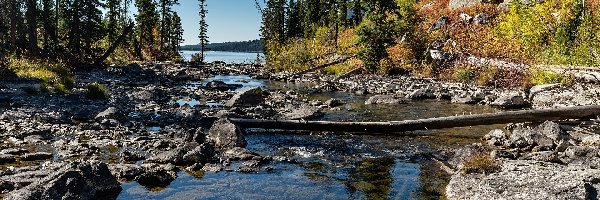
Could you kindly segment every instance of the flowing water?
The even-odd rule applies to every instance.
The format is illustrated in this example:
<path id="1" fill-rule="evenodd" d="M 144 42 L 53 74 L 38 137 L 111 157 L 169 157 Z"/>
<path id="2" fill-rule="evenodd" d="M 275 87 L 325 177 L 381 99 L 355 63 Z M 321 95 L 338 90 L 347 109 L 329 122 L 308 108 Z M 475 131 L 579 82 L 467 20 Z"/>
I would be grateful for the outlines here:
<path id="1" fill-rule="evenodd" d="M 160 191 L 151 191 L 135 182 L 124 183 L 122 192 L 118 199 L 432 199 L 439 198 L 448 177 L 443 175 L 438 166 L 424 158 L 429 152 L 477 142 L 489 130 L 503 126 L 479 126 L 439 130 L 429 130 L 412 132 L 425 136 L 412 136 L 408 133 L 397 135 L 384 134 L 378 135 L 367 135 L 353 134 L 335 135 L 327 133 L 311 134 L 304 134 L 296 132 L 280 132 L 252 131 L 246 135 L 249 149 L 261 155 L 277 158 L 290 158 L 272 162 L 266 166 L 270 169 L 256 173 L 240 173 L 231 171 L 199 173 L 178 172 L 179 177 L 168 186 Z M 310 99 L 326 100 L 333 97 L 346 103 L 333 111 L 328 111 L 321 120 L 342 121 L 387 121 L 494 112 L 498 111 L 486 106 L 455 104 L 445 101 L 417 101 L 399 105 L 363 105 L 368 96 L 358 96 L 351 93 L 333 92 L 309 96 Z M 264 82 L 244 76 L 217 76 L 212 79 L 233 83 L 243 83 L 244 87 L 259 86 L 269 88 L 288 88 L 293 86 L 275 82 Z M 235 170 L 236 164 L 232 164 L 231 170 Z M 198 85 L 203 83 L 194 83 L 190 85 Z"/>

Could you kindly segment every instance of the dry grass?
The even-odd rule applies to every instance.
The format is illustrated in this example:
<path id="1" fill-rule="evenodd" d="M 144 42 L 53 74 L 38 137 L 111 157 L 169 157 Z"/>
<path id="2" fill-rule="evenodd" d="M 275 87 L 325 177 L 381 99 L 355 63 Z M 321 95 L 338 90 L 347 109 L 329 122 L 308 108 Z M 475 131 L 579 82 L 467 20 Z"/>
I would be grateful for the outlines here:
<path id="1" fill-rule="evenodd" d="M 480 153 L 482 154 L 477 154 L 472 156 L 468 158 L 464 161 L 463 166 L 460 171 L 464 174 L 488 174 L 496 172 L 500 170 L 501 169 L 500 164 L 500 163 L 493 158 L 488 154 L 486 154 Z"/>

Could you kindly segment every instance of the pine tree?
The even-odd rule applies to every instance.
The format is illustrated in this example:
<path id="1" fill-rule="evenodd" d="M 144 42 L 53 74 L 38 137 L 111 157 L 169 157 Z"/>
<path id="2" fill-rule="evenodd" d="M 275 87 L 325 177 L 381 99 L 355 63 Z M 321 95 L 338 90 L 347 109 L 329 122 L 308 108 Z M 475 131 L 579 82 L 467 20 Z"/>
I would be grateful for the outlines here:
<path id="1" fill-rule="evenodd" d="M 265 9 L 263 12 L 263 21 L 261 29 L 261 34 L 263 41 L 268 42 L 277 42 L 278 44 L 282 44 L 286 41 L 285 32 L 285 8 L 286 0 L 269 0 L 266 5 Z M 265 45 L 266 48 L 269 45 Z"/>
<path id="2" fill-rule="evenodd" d="M 171 35 L 173 19 L 173 12 L 171 8 L 173 5 L 177 5 L 178 4 L 178 0 L 159 0 L 160 7 L 161 13 L 160 40 L 160 47 L 163 52 L 166 48 L 167 50 L 171 43 L 169 40 Z"/>
<path id="3" fill-rule="evenodd" d="M 43 40 L 43 50 L 46 55 L 52 54 L 56 54 L 58 42 L 58 38 L 56 32 L 57 27 L 54 23 L 54 19 L 56 18 L 55 13 L 55 4 L 53 0 L 42 0 L 42 7 L 41 16 L 43 35 L 42 34 Z"/>
<path id="4" fill-rule="evenodd" d="M 106 17 L 105 21 L 108 40 L 109 41 L 109 45 L 110 47 L 110 42 L 114 42 L 118 36 L 119 33 L 121 29 L 121 24 L 124 24 L 119 20 L 122 20 L 122 17 L 121 0 L 106 0 L 106 5 L 107 9 L 106 13 Z"/>
<path id="5" fill-rule="evenodd" d="M 173 18 L 173 22 L 171 28 L 171 34 L 169 38 L 171 51 L 177 53 L 181 43 L 183 42 L 183 31 L 184 31 L 182 26 L 181 19 L 178 14 L 175 12 L 172 14 Z"/>
<path id="6" fill-rule="evenodd" d="M 35 0 L 27 0 L 26 3 L 26 8 L 27 6 L 26 13 L 27 25 L 27 29 L 28 35 L 27 33 L 28 47 L 29 53 L 36 55 L 38 50 L 37 41 L 37 15 L 38 17 L 37 1 Z"/>
<path id="7" fill-rule="evenodd" d="M 154 46 L 155 42 L 154 35 L 154 30 L 158 28 L 159 17 L 156 8 L 156 3 L 152 0 L 136 0 L 135 4 L 138 9 L 138 14 L 135 16 L 137 24 L 137 34 L 139 38 L 139 44 L 141 48 Z"/>
<path id="8" fill-rule="evenodd" d="M 300 2 L 292 0 L 290 0 L 288 7 L 285 23 L 286 38 L 290 38 L 301 37 L 304 31 L 301 23 L 302 21 L 302 15 Z"/>
<path id="9" fill-rule="evenodd" d="M 209 42 L 208 39 L 207 33 L 208 29 L 208 25 L 206 21 L 206 16 L 207 12 L 206 5 L 206 0 L 199 0 L 200 12 L 199 10 L 200 20 L 199 24 L 200 26 L 200 30 L 199 37 L 201 50 L 200 55 L 200 62 L 204 62 L 205 58 L 204 54 L 207 49 L 206 45 L 207 46 Z"/>

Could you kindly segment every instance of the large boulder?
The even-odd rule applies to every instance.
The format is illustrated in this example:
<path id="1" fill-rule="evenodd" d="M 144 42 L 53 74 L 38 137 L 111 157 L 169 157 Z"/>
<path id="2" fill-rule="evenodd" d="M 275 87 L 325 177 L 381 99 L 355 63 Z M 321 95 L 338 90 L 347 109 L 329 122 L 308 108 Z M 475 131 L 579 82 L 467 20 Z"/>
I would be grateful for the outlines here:
<path id="1" fill-rule="evenodd" d="M 250 107 L 257 106 L 263 103 L 264 103 L 265 99 L 264 98 L 262 89 L 259 87 L 254 87 L 238 93 L 234 96 L 228 101 L 226 102 L 225 106 L 228 107 Z"/>
<path id="2" fill-rule="evenodd" d="M 20 199 L 18 200 L 28 199 L 114 199 L 122 189 L 119 182 L 111 173 L 105 163 L 90 161 L 78 161 L 71 163 L 67 163 L 55 170 L 50 170 L 51 174 L 43 178 L 37 180 L 25 187 L 9 193 L 5 199 Z"/>
<path id="3" fill-rule="evenodd" d="M 214 80 L 209 82 L 204 86 L 207 89 L 219 90 L 223 91 L 230 90 L 234 90 L 238 88 L 240 88 L 244 85 L 238 84 L 228 84 L 222 81 Z"/>
<path id="4" fill-rule="evenodd" d="M 171 150 L 160 153 L 147 159 L 146 162 L 153 163 L 168 164 L 166 163 L 177 164 L 183 164 L 184 162 L 184 156 L 195 147 L 194 143 L 189 143 L 185 145 Z"/>
<path id="5" fill-rule="evenodd" d="M 570 137 L 566 132 L 562 130 L 559 124 L 549 121 L 547 121 L 533 128 L 529 127 L 518 127 L 513 130 L 507 143 L 508 146 L 513 147 L 525 149 L 532 149 L 536 151 L 554 150 L 558 145 Z"/>
<path id="6" fill-rule="evenodd" d="M 446 194 L 449 199 L 470 199 L 474 200 L 487 199 L 597 199 L 600 186 L 597 180 L 600 180 L 600 170 L 587 167 L 580 165 L 563 165 L 554 163 L 530 160 L 505 160 L 501 165 L 501 171 L 487 175 L 475 174 L 454 174 L 446 188 Z"/>
<path id="7" fill-rule="evenodd" d="M 247 144 L 241 129 L 237 126 L 229 121 L 229 120 L 225 118 L 220 118 L 222 119 L 217 120 L 210 129 L 208 134 L 207 141 L 212 142 L 216 148 L 221 149 L 229 149 L 235 147 L 245 147 Z"/>

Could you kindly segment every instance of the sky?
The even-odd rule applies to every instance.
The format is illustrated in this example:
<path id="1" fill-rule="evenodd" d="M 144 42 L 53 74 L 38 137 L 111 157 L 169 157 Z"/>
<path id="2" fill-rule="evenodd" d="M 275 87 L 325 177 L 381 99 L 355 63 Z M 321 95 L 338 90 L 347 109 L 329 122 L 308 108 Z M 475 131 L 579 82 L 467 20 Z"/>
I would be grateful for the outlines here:
<path id="1" fill-rule="evenodd" d="M 208 26 L 208 30 L 209 42 L 212 43 L 234 41 L 245 41 L 259 39 L 259 31 L 261 24 L 261 15 L 255 6 L 255 0 L 206 0 L 208 12 L 206 18 Z M 176 5 L 172 8 L 181 16 L 184 33 L 183 37 L 184 39 L 183 45 L 198 44 L 199 24 L 199 7 L 198 0 L 179 0 L 180 5 Z"/>

